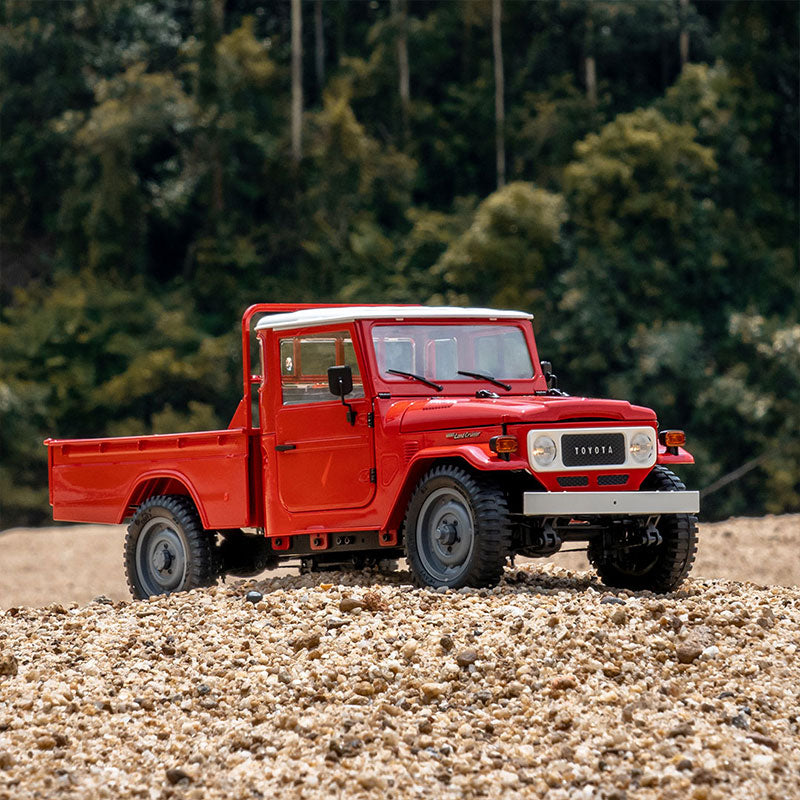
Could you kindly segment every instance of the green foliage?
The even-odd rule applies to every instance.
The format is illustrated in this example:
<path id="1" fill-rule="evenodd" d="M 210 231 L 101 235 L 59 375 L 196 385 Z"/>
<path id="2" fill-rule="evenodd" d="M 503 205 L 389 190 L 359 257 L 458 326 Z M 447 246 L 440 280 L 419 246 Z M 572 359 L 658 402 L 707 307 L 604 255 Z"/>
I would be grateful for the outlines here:
<path id="1" fill-rule="evenodd" d="M 534 307 L 544 299 L 542 289 L 559 268 L 559 234 L 564 218 L 564 203 L 561 197 L 523 182 L 515 182 L 492 194 L 478 206 L 468 229 L 448 249 L 435 264 L 434 273 L 441 275 L 444 285 L 444 299 L 451 303 L 477 302 L 485 305 Z"/>
<path id="2" fill-rule="evenodd" d="M 497 191 L 491 0 L 409 3 L 405 20 L 412 97 L 404 109 L 398 90 L 398 21 L 388 3 L 322 3 L 325 83 L 316 81 L 312 4 L 304 4 L 304 157 L 290 158 L 290 4 L 126 0 L 45 4 L 12 0 L 0 6 L 0 99 L 2 119 L 0 218 L 0 494 L 4 525 L 47 518 L 43 437 L 146 433 L 224 425 L 239 399 L 237 315 L 258 299 L 489 303 L 535 311 L 542 356 L 552 359 L 568 392 L 621 397 L 657 408 L 665 425 L 686 428 L 698 463 L 686 477 L 701 488 L 756 457 L 759 465 L 703 502 L 706 515 L 800 509 L 797 435 L 800 185 L 798 4 L 790 0 L 713 4 L 574 1 L 502 2 L 508 185 Z M 598 71 L 596 99 L 586 89 L 589 57 Z M 680 66 L 680 31 L 688 33 L 690 63 Z"/>
<path id="3" fill-rule="evenodd" d="M 64 274 L 49 287 L 37 283 L 17 292 L 14 305 L 5 311 L 0 328 L 0 409 L 3 415 L 0 438 L 3 454 L 0 486 L 18 485 L 20 491 L 3 491 L 2 516 L 15 522 L 38 520 L 46 481 L 46 452 L 41 443 L 44 436 L 79 437 L 164 431 L 166 427 L 182 430 L 224 427 L 237 401 L 238 356 L 235 335 L 213 338 L 202 330 L 183 291 L 163 292 L 137 278 L 124 287 L 87 270 L 75 275 Z"/>

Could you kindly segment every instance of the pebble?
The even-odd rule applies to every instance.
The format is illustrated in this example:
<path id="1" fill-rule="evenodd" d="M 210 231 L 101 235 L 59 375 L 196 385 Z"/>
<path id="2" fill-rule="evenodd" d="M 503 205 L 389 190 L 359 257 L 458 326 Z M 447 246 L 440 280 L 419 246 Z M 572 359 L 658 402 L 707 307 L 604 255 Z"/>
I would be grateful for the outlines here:
<path id="1" fill-rule="evenodd" d="M 0 798 L 33 797 L 86 798 L 167 797 L 203 800 L 288 794 L 299 799 L 325 796 L 475 798 L 546 797 L 550 800 L 597 800 L 795 796 L 800 757 L 796 688 L 800 681 L 795 632 L 800 626 L 800 589 L 692 579 L 673 595 L 602 593 L 592 575 L 539 564 L 510 570 L 498 589 L 437 592 L 409 587 L 407 574 L 335 573 L 272 577 L 126 604 L 92 603 L 82 608 L 18 609 L 0 616 L 0 658 L 6 672 L 0 680 Z"/>
<path id="2" fill-rule="evenodd" d="M 678 662 L 682 664 L 690 664 L 696 660 L 703 652 L 704 648 L 701 644 L 693 641 L 686 641 L 679 644 L 676 648 L 676 654 Z"/>
<path id="3" fill-rule="evenodd" d="M 474 649 L 468 648 L 458 652 L 455 658 L 457 664 L 461 667 L 467 667 L 475 663 L 478 659 L 478 654 Z"/>
<path id="4" fill-rule="evenodd" d="M 2 653 L 0 656 L 0 676 L 14 676 L 18 674 L 18 663 L 16 657 L 10 653 Z"/>
<path id="5" fill-rule="evenodd" d="M 345 595 L 341 600 L 339 604 L 339 610 L 343 612 L 350 612 L 356 609 L 361 609 L 365 607 L 363 601 Z"/>
<path id="6" fill-rule="evenodd" d="M 263 595 L 261 592 L 254 590 L 249 590 L 245 596 L 245 599 L 249 602 L 253 604 L 259 603 L 263 599 Z"/>

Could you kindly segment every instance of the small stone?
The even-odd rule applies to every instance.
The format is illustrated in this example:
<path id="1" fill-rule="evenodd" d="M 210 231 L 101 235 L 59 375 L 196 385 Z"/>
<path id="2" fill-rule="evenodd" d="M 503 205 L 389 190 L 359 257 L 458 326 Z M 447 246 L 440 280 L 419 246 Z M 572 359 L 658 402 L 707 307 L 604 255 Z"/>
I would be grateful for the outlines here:
<path id="1" fill-rule="evenodd" d="M 448 688 L 448 684 L 444 683 L 429 682 L 423 684 L 420 688 L 423 696 L 427 699 L 436 699 L 446 695 Z"/>
<path id="2" fill-rule="evenodd" d="M 415 639 L 409 639 L 404 645 L 401 650 L 403 657 L 408 660 L 412 659 L 416 652 L 417 651 L 418 643 Z"/>
<path id="3" fill-rule="evenodd" d="M 500 784 L 505 788 L 509 788 L 518 784 L 519 780 L 518 774 L 507 770 L 499 770 L 495 775 Z"/>
<path id="4" fill-rule="evenodd" d="M 747 735 L 753 742 L 767 747 L 775 751 L 779 750 L 779 746 L 778 742 L 770 737 L 757 733 L 752 733 Z"/>
<path id="5" fill-rule="evenodd" d="M 314 631 L 298 636 L 290 640 L 290 645 L 295 652 L 305 649 L 310 651 L 314 649 L 320 644 L 321 638 L 321 633 L 317 631 Z"/>
<path id="6" fill-rule="evenodd" d="M 688 640 L 679 644 L 676 649 L 676 655 L 679 663 L 684 664 L 689 664 L 693 662 L 702 654 L 704 647 L 696 642 Z"/>
<path id="7" fill-rule="evenodd" d="M 454 641 L 451 636 L 445 635 L 440 638 L 440 646 L 444 652 L 450 652 L 454 647 Z"/>
<path id="8" fill-rule="evenodd" d="M 383 778 L 373 773 L 360 774 L 356 779 L 358 783 L 362 788 L 367 790 L 376 789 L 383 789 L 385 785 Z"/>
<path id="9" fill-rule="evenodd" d="M 0 654 L 0 676 L 16 676 L 18 673 L 18 662 L 14 655 L 10 653 L 3 654 Z"/>
<path id="10" fill-rule="evenodd" d="M 611 621 L 617 625 L 623 625 L 627 623 L 628 617 L 626 610 L 622 608 L 617 608 L 611 615 Z"/>
<path id="11" fill-rule="evenodd" d="M 712 785 L 717 782 L 717 777 L 711 772 L 703 767 L 694 772 L 691 781 L 695 785 Z"/>
<path id="12" fill-rule="evenodd" d="M 259 602 L 263 599 L 263 594 L 260 592 L 255 590 L 251 590 L 246 593 L 245 599 L 250 603 L 255 604 Z"/>
<path id="13" fill-rule="evenodd" d="M 7 769 L 15 765 L 15 760 L 10 752 L 4 751 L 0 751 L 0 769 Z"/>
<path id="14" fill-rule="evenodd" d="M 339 610 L 346 613 L 354 610 L 355 609 L 364 609 L 364 604 L 362 601 L 352 597 L 346 596 L 341 599 L 339 606 Z"/>
<path id="15" fill-rule="evenodd" d="M 550 681 L 550 688 L 555 691 L 564 691 L 564 690 L 576 688 L 577 684 L 576 678 L 570 674 L 565 676 L 558 676 Z"/>
<path id="16" fill-rule="evenodd" d="M 729 722 L 732 726 L 745 730 L 749 729 L 749 720 L 748 716 L 744 713 L 739 713 L 730 719 Z"/>
<path id="17" fill-rule="evenodd" d="M 338 629 L 348 624 L 349 620 L 334 616 L 328 616 L 325 623 L 328 629 Z"/>
<path id="18" fill-rule="evenodd" d="M 101 594 L 93 598 L 93 602 L 97 604 L 106 605 L 113 605 L 113 601 L 105 595 Z"/>
<path id="19" fill-rule="evenodd" d="M 478 654 L 474 649 L 468 648 L 461 651 L 456 655 L 456 663 L 461 667 L 467 667 L 475 663 L 478 659 Z"/>
<path id="20" fill-rule="evenodd" d="M 341 758 L 346 758 L 356 756 L 363 746 L 363 740 L 356 738 L 350 738 L 348 739 L 336 737 L 329 742 L 329 752 Z"/>
<path id="21" fill-rule="evenodd" d="M 693 734 L 693 727 L 691 723 L 685 722 L 671 729 L 667 734 L 667 738 L 676 738 L 682 736 L 689 736 Z"/>
<path id="22" fill-rule="evenodd" d="M 702 657 L 709 660 L 713 659 L 719 656 L 720 652 L 719 648 L 715 644 L 705 648 L 702 652 Z"/>
<path id="23" fill-rule="evenodd" d="M 353 691 L 357 694 L 361 696 L 371 696 L 375 694 L 375 686 L 371 683 L 366 681 L 362 681 L 355 684 Z"/>
<path id="24" fill-rule="evenodd" d="M 57 745 L 56 739 L 52 736 L 48 734 L 44 734 L 39 736 L 36 740 L 36 746 L 41 750 L 50 750 L 54 749 Z"/>
<path id="25" fill-rule="evenodd" d="M 190 774 L 181 768 L 174 767 L 166 770 L 166 778 L 171 785 L 175 785 L 183 781 L 189 783 L 193 780 Z"/>
<path id="26" fill-rule="evenodd" d="M 776 618 L 771 609 L 766 608 L 761 611 L 761 614 L 755 623 L 766 630 L 768 630 L 774 627 Z"/>
<path id="27" fill-rule="evenodd" d="M 600 601 L 601 604 L 613 604 L 624 605 L 627 603 L 624 599 L 611 595 L 606 594 L 602 597 Z"/>
<path id="28" fill-rule="evenodd" d="M 687 758 L 683 758 L 676 763 L 676 768 L 680 771 L 687 771 L 693 769 L 693 762 Z"/>

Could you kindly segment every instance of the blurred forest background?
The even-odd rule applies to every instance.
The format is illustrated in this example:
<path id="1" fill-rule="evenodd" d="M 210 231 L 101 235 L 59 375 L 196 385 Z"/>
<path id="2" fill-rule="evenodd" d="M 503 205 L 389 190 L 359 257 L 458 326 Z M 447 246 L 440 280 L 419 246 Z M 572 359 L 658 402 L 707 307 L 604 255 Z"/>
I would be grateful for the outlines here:
<path id="1" fill-rule="evenodd" d="M 255 301 L 376 301 L 493 305 L 534 311 L 541 357 L 551 359 L 568 393 L 622 398 L 657 409 L 662 426 L 684 428 L 698 465 L 681 471 L 692 487 L 711 489 L 703 503 L 705 518 L 800 510 L 800 312 L 798 142 L 798 2 L 616 2 L 489 0 L 79 0 L 70 3 L 6 0 L 0 7 L 0 197 L 2 270 L 0 336 L 0 527 L 49 521 L 44 437 L 165 432 L 226 426 L 240 395 L 239 317 Z M 737 469 L 740 478 L 721 487 L 718 480 Z"/>

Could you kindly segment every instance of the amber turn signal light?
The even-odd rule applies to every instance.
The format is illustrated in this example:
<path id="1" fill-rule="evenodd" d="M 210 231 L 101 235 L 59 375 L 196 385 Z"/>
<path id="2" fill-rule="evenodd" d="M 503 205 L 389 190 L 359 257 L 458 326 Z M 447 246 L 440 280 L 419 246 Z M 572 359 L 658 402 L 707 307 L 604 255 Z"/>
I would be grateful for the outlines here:
<path id="1" fill-rule="evenodd" d="M 686 439 L 684 431 L 676 430 L 664 430 L 659 433 L 659 440 L 661 444 L 667 447 L 677 447 L 685 445 Z"/>
<path id="2" fill-rule="evenodd" d="M 489 446 L 492 451 L 500 455 L 515 453 L 518 451 L 518 439 L 513 436 L 503 435 L 492 437 L 489 442 Z"/>

